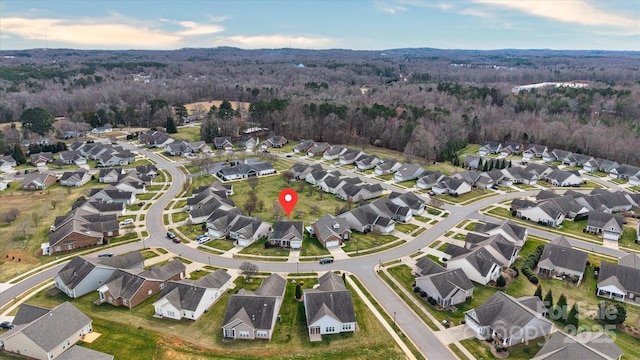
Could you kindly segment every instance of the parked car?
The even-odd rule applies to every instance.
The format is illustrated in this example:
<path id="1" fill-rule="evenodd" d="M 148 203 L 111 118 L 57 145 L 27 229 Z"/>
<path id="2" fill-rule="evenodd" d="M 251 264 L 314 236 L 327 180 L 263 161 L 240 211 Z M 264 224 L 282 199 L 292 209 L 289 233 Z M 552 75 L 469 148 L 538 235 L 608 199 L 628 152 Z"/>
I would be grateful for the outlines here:
<path id="1" fill-rule="evenodd" d="M 96 256 L 100 257 L 110 257 L 114 256 L 114 254 L 109 252 L 105 253 L 101 253 Z"/>
<path id="2" fill-rule="evenodd" d="M 286 155 L 287 158 L 291 158 L 293 156 L 289 154 Z"/>
<path id="3" fill-rule="evenodd" d="M 202 244 L 210 240 L 210 238 L 209 237 L 205 235 L 206 236 L 199 237 L 197 240 L 198 243 Z"/>
<path id="4" fill-rule="evenodd" d="M 173 242 L 176 243 L 180 243 L 181 241 L 179 238 L 174 236 L 172 239 Z"/>
<path id="5" fill-rule="evenodd" d="M 430 196 L 434 196 L 437 194 L 433 191 L 429 191 L 428 194 Z"/>
<path id="6" fill-rule="evenodd" d="M 134 219 L 130 218 L 124 220 L 119 223 L 121 227 L 122 226 L 134 224 Z"/>
<path id="7" fill-rule="evenodd" d="M 196 240 L 200 240 L 201 238 L 208 237 L 208 235 L 206 234 L 200 234 L 202 235 L 198 235 L 196 238 Z"/>
<path id="8" fill-rule="evenodd" d="M 320 259 L 319 263 L 322 264 L 326 264 L 333 263 L 333 258 L 329 257 L 325 258 Z"/>
<path id="9" fill-rule="evenodd" d="M 175 234 L 171 232 L 167 232 L 167 238 L 172 239 L 176 238 Z"/>
<path id="10" fill-rule="evenodd" d="M 4 321 L 0 323 L 0 329 L 12 329 L 15 325 L 8 321 Z"/>

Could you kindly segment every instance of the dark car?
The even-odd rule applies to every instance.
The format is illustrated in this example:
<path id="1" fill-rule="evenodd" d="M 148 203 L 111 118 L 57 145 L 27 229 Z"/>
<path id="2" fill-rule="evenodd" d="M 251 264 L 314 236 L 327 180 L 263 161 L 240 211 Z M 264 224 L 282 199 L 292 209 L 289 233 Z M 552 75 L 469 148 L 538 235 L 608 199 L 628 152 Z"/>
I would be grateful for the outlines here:
<path id="1" fill-rule="evenodd" d="M 14 324 L 13 324 L 8 321 L 5 321 L 0 323 L 0 329 L 12 329 L 14 326 Z"/>
<path id="2" fill-rule="evenodd" d="M 333 263 L 333 258 L 327 257 L 328 258 L 323 258 L 318 262 L 321 264 L 326 264 Z"/>
<path id="3" fill-rule="evenodd" d="M 175 234 L 171 232 L 167 232 L 167 237 L 170 239 L 172 239 L 176 238 Z"/>
<path id="4" fill-rule="evenodd" d="M 101 257 L 111 257 L 115 255 L 112 253 L 101 253 L 96 256 Z"/>

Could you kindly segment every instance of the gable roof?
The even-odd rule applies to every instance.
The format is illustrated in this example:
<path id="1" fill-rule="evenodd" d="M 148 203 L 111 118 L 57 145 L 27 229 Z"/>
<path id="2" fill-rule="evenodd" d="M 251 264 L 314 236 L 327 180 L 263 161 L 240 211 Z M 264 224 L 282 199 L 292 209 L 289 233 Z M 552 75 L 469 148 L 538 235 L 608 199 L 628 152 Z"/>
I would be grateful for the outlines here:
<path id="1" fill-rule="evenodd" d="M 437 291 L 441 298 L 447 298 L 452 296 L 460 290 L 467 291 L 473 289 L 473 285 L 465 273 L 463 269 L 460 268 L 423 276 L 417 279 L 426 280 L 432 284 L 434 289 Z"/>
<path id="2" fill-rule="evenodd" d="M 19 308 L 17 313 L 12 322 L 15 326 L 16 325 L 28 324 L 45 315 L 50 311 L 49 309 L 28 304 L 22 304 Z"/>
<path id="3" fill-rule="evenodd" d="M 635 253 L 630 253 L 620 258 L 618 262 L 618 265 L 624 266 L 637 269 L 640 269 L 640 255 Z"/>
<path id="4" fill-rule="evenodd" d="M 219 269 L 214 272 L 209 274 L 195 282 L 175 281 L 169 281 L 160 293 L 157 302 L 164 298 L 177 309 L 184 310 L 195 311 L 205 295 L 207 289 L 218 289 L 226 283 L 231 277 L 226 271 Z"/>
<path id="5" fill-rule="evenodd" d="M 324 241 L 326 239 L 332 236 L 340 237 L 345 231 L 351 233 L 351 229 L 350 228 L 347 220 L 343 218 L 333 216 L 329 214 L 325 214 L 325 215 L 316 221 L 313 225 L 315 234 L 317 238 Z"/>
<path id="6" fill-rule="evenodd" d="M 79 330 L 90 324 L 93 321 L 69 302 L 65 302 L 48 311 L 43 315 L 28 323 L 16 326 L 15 328 L 0 336 L 0 340 L 16 333 L 21 333 L 28 338 L 43 350 L 48 353 Z"/>
<path id="7" fill-rule="evenodd" d="M 620 290 L 631 291 L 636 293 L 640 293 L 640 274 L 640 269 L 602 261 L 597 286 L 602 287 L 611 284 L 616 285 Z"/>
<path id="8" fill-rule="evenodd" d="M 74 345 L 68 349 L 55 358 L 58 360 L 85 360 L 89 359 L 94 360 L 113 360 L 114 356 L 109 354 L 90 349 L 78 345 Z"/>
<path id="9" fill-rule="evenodd" d="M 587 226 L 592 226 L 604 230 L 604 227 L 610 225 L 616 225 L 618 230 L 622 233 L 623 227 L 623 216 L 616 214 L 607 213 L 603 212 L 593 211 L 588 214 Z"/>
<path id="10" fill-rule="evenodd" d="M 423 276 L 435 274 L 440 273 L 447 271 L 446 269 L 432 260 L 426 256 L 421 257 L 416 263 L 416 267 L 418 268 L 418 273 Z"/>
<path id="11" fill-rule="evenodd" d="M 351 292 L 347 290 L 341 277 L 333 272 L 327 272 L 319 278 L 319 285 L 315 289 L 304 289 L 304 302 L 307 324 L 312 324 L 326 315 L 337 320 L 342 323 L 355 322 L 355 312 Z"/>
<path id="12" fill-rule="evenodd" d="M 602 332 L 585 332 L 572 336 L 559 331 L 550 337 L 532 360 L 571 360 L 575 359 L 604 360 L 614 360 L 624 354 L 617 346 L 614 341 Z"/>
<path id="13" fill-rule="evenodd" d="M 282 221 L 278 221 L 273 224 L 273 232 L 269 235 L 269 239 L 282 239 L 287 235 L 289 240 L 297 239 L 302 240 L 303 238 L 303 221 L 291 221 L 286 220 Z"/>
<path id="14" fill-rule="evenodd" d="M 223 327 L 228 327 L 235 321 L 240 321 L 256 329 L 269 329 L 273 326 L 274 316 L 278 302 L 278 298 L 283 296 L 286 285 L 286 280 L 277 274 L 273 274 L 263 280 L 259 288 L 254 291 L 247 291 L 243 289 L 229 298 L 223 321 Z"/>
<path id="15" fill-rule="evenodd" d="M 549 243 L 545 245 L 538 266 L 544 268 L 552 268 L 553 266 L 557 266 L 583 273 L 585 269 L 588 255 L 587 253 L 576 249 L 572 249 L 564 237 L 560 237 L 558 243 L 559 244 Z"/>

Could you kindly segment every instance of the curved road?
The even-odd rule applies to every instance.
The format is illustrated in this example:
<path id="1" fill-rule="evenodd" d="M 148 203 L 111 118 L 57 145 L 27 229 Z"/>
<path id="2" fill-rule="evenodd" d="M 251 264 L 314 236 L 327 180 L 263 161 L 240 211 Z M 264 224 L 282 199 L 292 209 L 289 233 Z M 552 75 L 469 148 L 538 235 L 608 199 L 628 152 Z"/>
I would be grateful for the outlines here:
<path id="1" fill-rule="evenodd" d="M 261 271 L 274 272 L 314 272 L 330 270 L 344 270 L 355 274 L 385 310 L 389 314 L 395 314 L 396 323 L 426 357 L 434 359 L 456 359 L 449 349 L 438 340 L 431 329 L 425 325 L 422 321 L 376 274 L 375 267 L 379 262 L 385 262 L 409 255 L 430 244 L 462 220 L 472 218 L 480 219 L 484 217 L 477 210 L 496 203 L 498 197 L 508 199 L 534 194 L 534 191 L 510 193 L 487 198 L 466 206 L 452 205 L 444 206 L 452 214 L 413 240 L 384 252 L 342 260 L 337 260 L 332 264 L 322 266 L 315 262 L 288 263 L 255 261 Z M 183 245 L 174 243 L 167 238 L 163 222 L 163 212 L 168 203 L 182 191 L 185 177 L 175 162 L 170 162 L 154 153 L 127 143 L 120 143 L 125 147 L 143 153 L 157 163 L 157 168 L 167 170 L 172 177 L 171 185 L 164 195 L 151 206 L 146 217 L 146 226 L 150 236 L 141 243 L 132 243 L 113 248 L 114 253 L 123 253 L 141 248 L 141 246 L 161 246 L 187 259 L 224 268 L 238 268 L 242 260 L 227 258 L 205 253 Z M 4 305 L 14 298 L 38 284 L 52 278 L 64 264 L 60 264 L 29 277 L 0 293 L 0 306 Z M 593 249 L 608 255 L 621 256 L 624 252 L 570 238 L 571 243 L 587 249 Z M 558 235 L 535 229 L 530 229 L 530 233 L 547 238 L 554 238 Z M 380 183 L 385 189 L 401 192 L 406 191 L 368 177 L 369 182 Z M 343 174 L 353 176 L 363 176 L 349 170 L 339 169 Z M 330 169 L 336 169 L 330 165 L 323 164 Z M 295 159 L 307 162 L 307 159 Z M 490 218 L 485 220 L 496 221 Z"/>

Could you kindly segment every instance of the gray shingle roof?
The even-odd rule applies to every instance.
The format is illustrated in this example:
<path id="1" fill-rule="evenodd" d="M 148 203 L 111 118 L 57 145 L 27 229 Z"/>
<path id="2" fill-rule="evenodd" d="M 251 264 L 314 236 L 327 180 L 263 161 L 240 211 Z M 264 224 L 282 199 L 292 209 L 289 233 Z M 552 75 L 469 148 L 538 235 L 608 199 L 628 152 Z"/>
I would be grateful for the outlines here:
<path id="1" fill-rule="evenodd" d="M 601 360 L 614 360 L 624 353 L 616 346 L 614 341 L 601 332 L 584 332 L 574 337 L 559 331 L 550 337 L 532 360 L 571 360 L 578 359 Z"/>
<path id="2" fill-rule="evenodd" d="M 166 298 L 175 308 L 192 311 L 195 311 L 202 300 L 202 298 L 208 288 L 214 289 L 218 289 L 226 283 L 231 277 L 226 271 L 219 269 L 209 274 L 195 282 L 173 281 L 168 282 L 163 290 L 159 293 L 159 299 Z"/>
<path id="3" fill-rule="evenodd" d="M 440 296 L 441 298 L 445 299 L 453 295 L 457 291 L 462 290 L 467 291 L 474 288 L 472 283 L 462 269 L 457 269 L 449 270 L 442 272 L 423 276 L 421 279 L 428 279 Z"/>
<path id="4" fill-rule="evenodd" d="M 640 255 L 639 255 L 635 253 L 628 253 L 630 254 L 624 256 L 619 259 L 618 264 L 619 265 L 633 268 L 638 269 L 640 269 Z"/>
<path id="5" fill-rule="evenodd" d="M 352 233 L 347 220 L 343 218 L 335 217 L 331 216 L 330 214 L 326 214 L 314 223 L 314 228 L 315 234 L 317 238 L 323 241 L 328 238 L 332 236 L 340 237 L 345 232 Z"/>
<path id="6" fill-rule="evenodd" d="M 109 354 L 86 348 L 78 345 L 75 345 L 65 351 L 56 358 L 58 360 L 113 360 L 114 356 Z"/>
<path id="7" fill-rule="evenodd" d="M 608 223 L 613 222 L 612 225 L 617 225 L 617 230 L 622 231 L 623 227 L 623 216 L 616 214 L 601 212 L 594 211 L 589 213 L 587 222 L 587 226 L 592 226 L 596 228 L 603 229 Z"/>
<path id="8" fill-rule="evenodd" d="M 613 282 L 622 286 L 622 290 L 632 291 L 636 293 L 640 293 L 640 275 L 640 268 L 634 268 L 602 261 L 598 281 L 598 287 L 601 287 Z"/>
<path id="9" fill-rule="evenodd" d="M 539 263 L 539 267 L 546 268 L 548 269 L 556 266 L 576 271 L 583 273 L 585 269 L 588 255 L 587 253 L 579 250 L 573 249 L 569 246 L 562 245 L 558 245 L 551 243 L 545 244 Z"/>
<path id="10" fill-rule="evenodd" d="M 341 277 L 335 273 L 329 272 L 319 278 L 319 286 L 314 289 L 304 289 L 304 299 L 305 311 L 308 325 L 327 315 L 343 323 L 355 321 L 355 312 L 351 292 L 347 290 Z"/>

